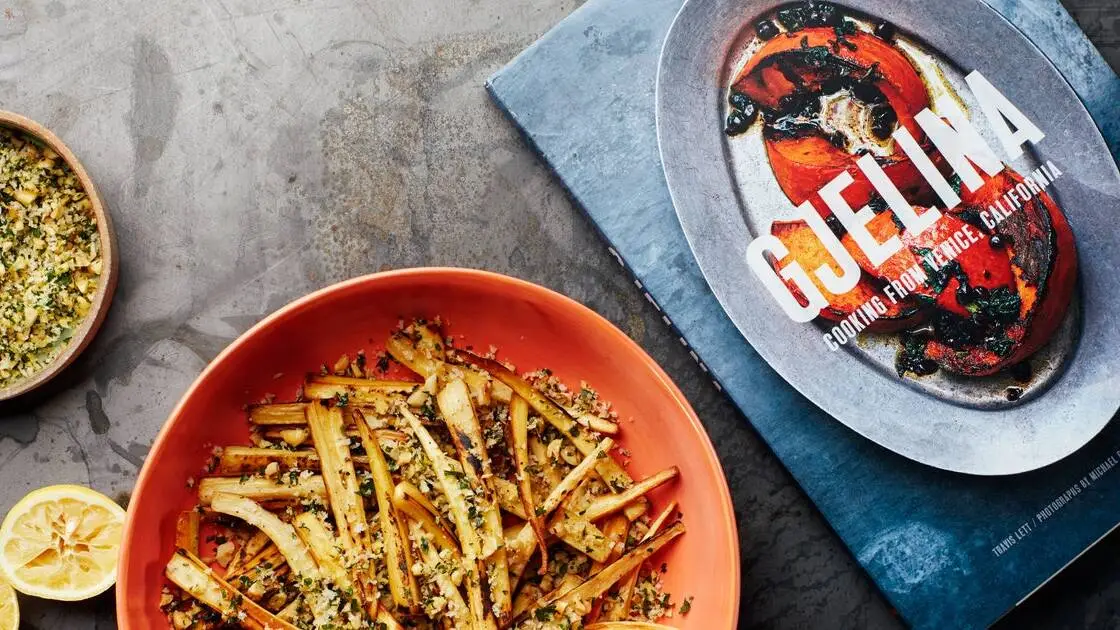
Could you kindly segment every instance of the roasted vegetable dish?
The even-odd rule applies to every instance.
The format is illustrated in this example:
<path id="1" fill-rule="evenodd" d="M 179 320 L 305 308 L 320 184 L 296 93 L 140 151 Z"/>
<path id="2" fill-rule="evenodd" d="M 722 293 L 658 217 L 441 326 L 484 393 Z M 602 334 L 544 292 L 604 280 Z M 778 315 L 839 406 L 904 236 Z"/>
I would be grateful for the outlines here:
<path id="1" fill-rule="evenodd" d="M 893 24 L 850 14 L 832 3 L 809 1 L 789 4 L 755 24 L 752 51 L 728 87 L 725 132 L 733 139 L 757 125 L 768 162 L 780 189 L 794 206 L 810 203 L 859 266 L 860 278 L 854 289 L 840 295 L 829 292 L 818 279 L 810 279 L 829 303 L 819 314 L 830 326 L 840 322 L 857 333 L 900 333 L 896 366 L 899 376 L 929 374 L 940 368 L 964 377 L 987 376 L 1019 365 L 1048 342 L 1065 318 L 1076 284 L 1077 258 L 1072 230 L 1046 187 L 1060 172 L 1051 162 L 1023 175 L 1006 166 L 985 173 L 971 186 L 964 186 L 918 122 L 934 101 L 925 67 L 914 61 Z M 870 156 L 917 215 L 946 196 L 931 189 L 929 170 L 938 172 L 960 202 L 946 209 L 936 224 L 920 233 L 909 232 L 858 165 Z M 903 246 L 885 261 L 873 265 L 823 199 L 822 189 L 839 176 L 852 178 L 841 197 L 853 210 L 867 207 L 876 215 L 865 224 L 878 243 L 898 238 Z M 772 222 L 771 231 L 805 271 L 825 268 L 840 276 L 835 259 L 804 220 Z M 802 306 L 811 303 L 787 274 L 783 281 Z M 927 164 L 918 164 L 910 158 L 917 150 L 928 156 Z M 903 139 L 915 144 L 910 150 L 899 148 Z"/>
<path id="2" fill-rule="evenodd" d="M 685 531 L 674 502 L 654 508 L 646 494 L 675 480 L 679 469 L 670 467 L 641 480 L 632 479 L 616 456 L 620 427 L 612 407 L 587 385 L 571 390 L 547 370 L 522 373 L 494 358 L 456 347 L 436 322 L 415 321 L 392 332 L 379 359 L 368 362 L 364 353 L 344 357 L 310 375 L 292 402 L 267 401 L 247 407 L 252 445 L 216 448 L 206 476 L 197 482 L 198 506 L 181 514 L 161 605 L 173 628 L 482 628 L 665 628 L 657 620 L 688 612 L 689 598 L 675 606 L 660 586 L 660 571 L 648 560 Z M 389 378 L 393 370 L 411 373 L 412 379 Z"/>

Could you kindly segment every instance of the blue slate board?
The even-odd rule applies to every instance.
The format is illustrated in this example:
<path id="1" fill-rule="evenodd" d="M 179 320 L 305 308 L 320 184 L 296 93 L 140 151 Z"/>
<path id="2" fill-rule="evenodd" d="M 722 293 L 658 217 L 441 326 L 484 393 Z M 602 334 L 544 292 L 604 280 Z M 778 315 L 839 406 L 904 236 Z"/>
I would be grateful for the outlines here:
<path id="1" fill-rule="evenodd" d="M 1089 472 L 1120 455 L 1120 422 L 1115 421 L 1077 454 L 1045 469 L 1008 478 L 978 478 L 937 470 L 904 459 L 864 439 L 827 416 L 782 380 L 741 337 L 712 295 L 691 254 L 673 210 L 659 158 L 654 115 L 654 91 L 660 46 L 682 0 L 590 0 L 490 79 L 487 86 L 493 97 L 550 165 L 651 297 L 782 461 L 903 617 L 915 628 L 979 628 L 989 625 L 1120 522 L 1120 468 L 1090 480 Z M 1000 0 L 990 3 L 1035 42 L 1064 74 L 1103 130 L 1114 156 L 1120 155 L 1120 81 L 1056 0 Z M 1078 495 L 1044 519 L 1038 513 L 1076 486 Z M 992 548 L 1009 537 L 1017 541 L 998 557 Z"/>

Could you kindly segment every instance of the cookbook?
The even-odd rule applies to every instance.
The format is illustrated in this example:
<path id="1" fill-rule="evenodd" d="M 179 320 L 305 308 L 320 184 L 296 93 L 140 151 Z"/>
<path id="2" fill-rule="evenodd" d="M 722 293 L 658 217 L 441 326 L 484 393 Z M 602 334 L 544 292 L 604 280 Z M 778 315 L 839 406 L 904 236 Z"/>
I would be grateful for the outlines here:
<path id="1" fill-rule="evenodd" d="M 1110 223 L 1120 204 L 1115 107 L 1120 82 L 1060 6 L 1051 0 L 987 5 L 973 0 L 901 4 L 869 0 L 826 2 L 592 0 L 491 78 L 487 88 L 550 165 L 714 380 L 744 412 L 899 612 L 914 627 L 985 627 L 999 618 L 1120 522 L 1120 428 L 1112 420 L 1120 403 L 1110 312 L 1120 298 Z"/>

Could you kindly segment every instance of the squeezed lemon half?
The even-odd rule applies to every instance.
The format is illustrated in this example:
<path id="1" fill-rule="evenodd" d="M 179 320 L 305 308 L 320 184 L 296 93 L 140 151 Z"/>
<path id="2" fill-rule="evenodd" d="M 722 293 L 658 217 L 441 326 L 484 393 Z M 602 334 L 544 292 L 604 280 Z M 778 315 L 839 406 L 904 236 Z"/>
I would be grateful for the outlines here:
<path id="1" fill-rule="evenodd" d="M 17 597 L 15 592 L 11 585 L 0 577 L 0 630 L 18 630 L 20 619 Z"/>
<path id="2" fill-rule="evenodd" d="M 70 601 L 86 599 L 104 592 L 115 583 L 125 511 L 108 497 L 86 487 L 74 485 L 55 485 L 33 491 L 20 500 L 9 512 L 0 526 L 0 574 L 19 592 L 46 599 Z"/>

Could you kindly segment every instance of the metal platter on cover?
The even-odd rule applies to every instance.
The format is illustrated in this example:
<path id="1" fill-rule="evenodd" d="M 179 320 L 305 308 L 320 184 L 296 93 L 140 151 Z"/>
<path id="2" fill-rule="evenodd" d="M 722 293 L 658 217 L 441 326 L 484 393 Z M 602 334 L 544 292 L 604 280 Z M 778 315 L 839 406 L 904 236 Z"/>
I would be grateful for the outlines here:
<path id="1" fill-rule="evenodd" d="M 843 424 L 894 452 L 938 468 L 982 475 L 1014 474 L 1045 466 L 1077 450 L 1101 430 L 1120 406 L 1116 352 L 1120 328 L 1109 322 L 1120 304 L 1119 259 L 1112 230 L 1120 203 L 1120 174 L 1093 121 L 1058 71 L 1018 30 L 979 0 L 927 3 L 692 0 L 684 4 L 663 46 L 657 85 L 658 136 L 667 180 L 680 222 L 709 285 L 741 333 L 786 380 Z"/>

